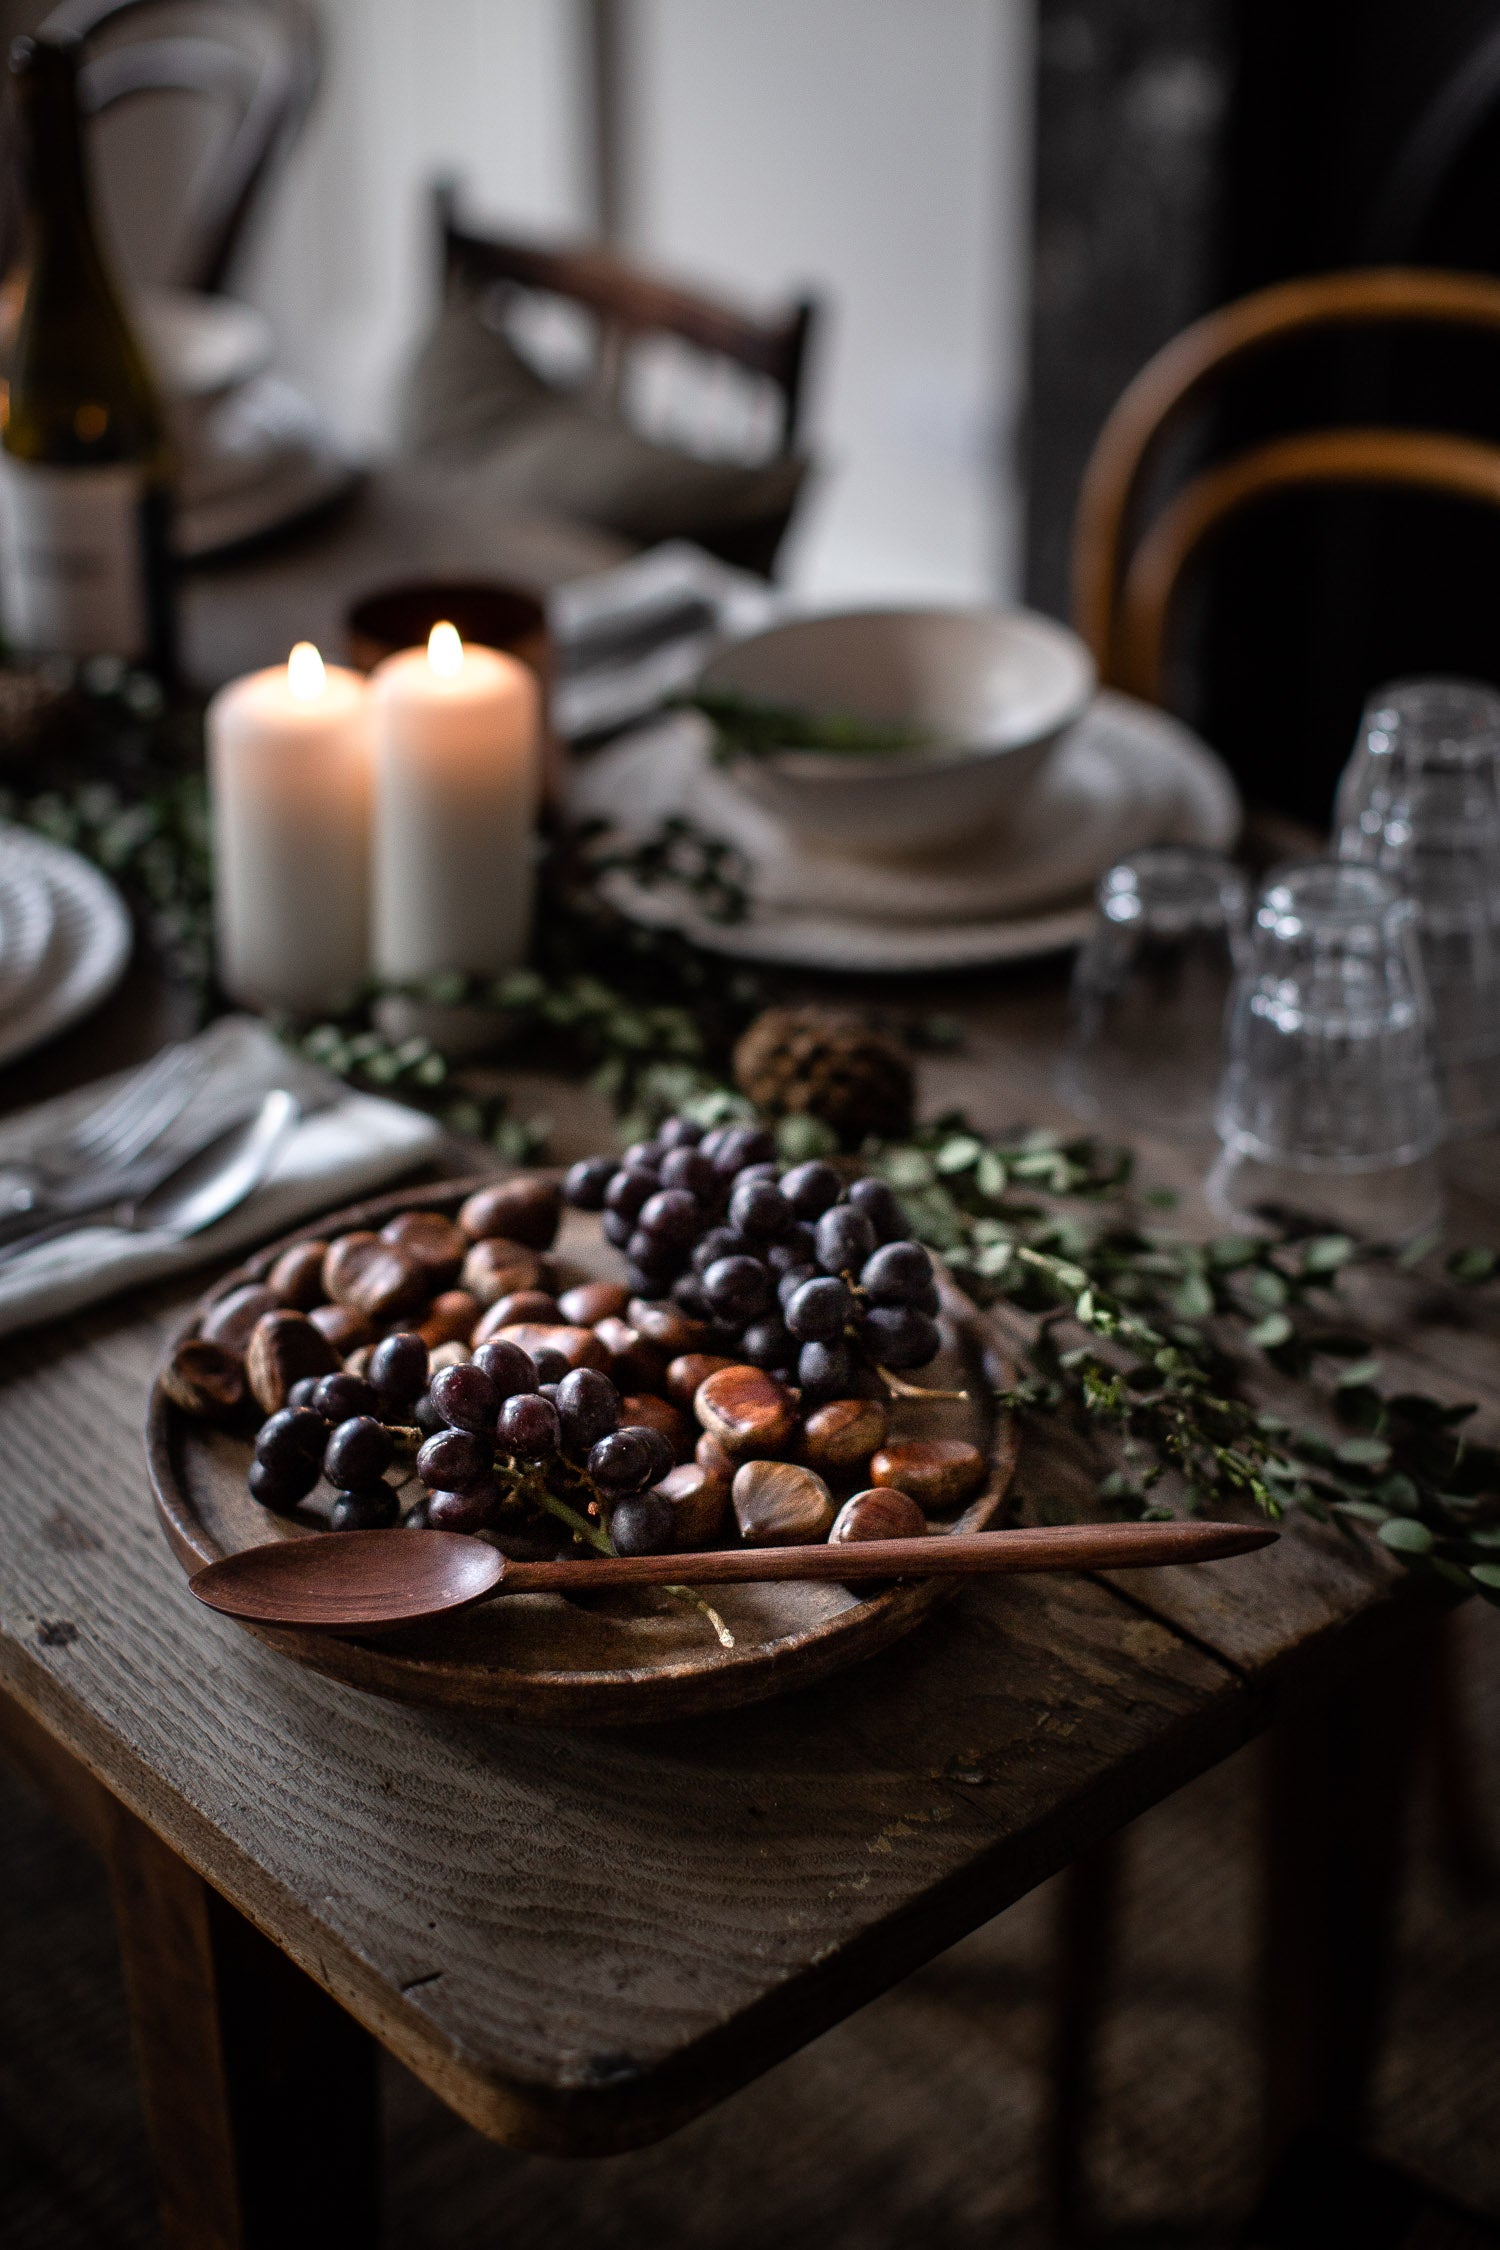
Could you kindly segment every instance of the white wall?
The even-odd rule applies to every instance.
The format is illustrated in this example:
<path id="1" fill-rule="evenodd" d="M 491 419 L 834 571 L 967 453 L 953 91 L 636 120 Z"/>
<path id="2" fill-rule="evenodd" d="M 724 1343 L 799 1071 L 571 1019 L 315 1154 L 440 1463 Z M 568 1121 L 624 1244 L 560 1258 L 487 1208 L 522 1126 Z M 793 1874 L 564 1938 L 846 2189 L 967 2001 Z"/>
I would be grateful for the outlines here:
<path id="1" fill-rule="evenodd" d="M 633 78 L 627 112 L 629 229 L 636 254 L 755 301 L 774 302 L 806 284 L 826 298 L 831 314 L 819 341 L 807 433 L 825 468 L 789 559 L 794 582 L 820 596 L 879 593 L 978 598 L 1015 587 L 1019 514 L 1008 449 L 1021 361 L 1031 0 L 625 0 Z M 388 428 L 392 380 L 425 315 L 433 273 L 422 186 L 438 170 L 461 173 L 475 211 L 537 230 L 579 232 L 587 226 L 589 164 L 584 145 L 586 63 L 581 0 L 322 0 L 330 52 L 317 118 L 281 185 L 244 285 L 276 320 L 286 362 L 347 432 L 370 444 Z"/>
<path id="2" fill-rule="evenodd" d="M 905 593 L 963 598 L 1013 590 L 1017 578 L 1019 513 L 1009 448 L 1023 354 L 1030 9 L 1027 0 L 635 0 L 636 69 L 627 145 L 635 154 L 627 194 L 633 244 L 644 255 L 770 302 L 808 284 L 827 299 L 831 316 L 819 341 L 810 427 L 826 473 L 789 557 L 794 582 L 820 595 Z"/>

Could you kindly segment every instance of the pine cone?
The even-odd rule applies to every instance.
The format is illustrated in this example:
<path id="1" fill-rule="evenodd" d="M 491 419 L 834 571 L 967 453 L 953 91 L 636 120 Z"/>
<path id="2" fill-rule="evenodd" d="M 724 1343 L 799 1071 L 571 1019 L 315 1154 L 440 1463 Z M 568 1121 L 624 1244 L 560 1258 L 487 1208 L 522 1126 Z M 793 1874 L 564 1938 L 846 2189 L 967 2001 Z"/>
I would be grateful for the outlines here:
<path id="1" fill-rule="evenodd" d="M 763 1011 L 742 1036 L 733 1053 L 736 1086 L 768 1116 L 808 1113 L 828 1126 L 846 1146 L 854 1146 L 869 1136 L 892 1137 L 910 1130 L 914 1108 L 914 1074 L 908 1056 L 893 1039 L 873 1030 L 856 1015 L 812 1008 Z"/>

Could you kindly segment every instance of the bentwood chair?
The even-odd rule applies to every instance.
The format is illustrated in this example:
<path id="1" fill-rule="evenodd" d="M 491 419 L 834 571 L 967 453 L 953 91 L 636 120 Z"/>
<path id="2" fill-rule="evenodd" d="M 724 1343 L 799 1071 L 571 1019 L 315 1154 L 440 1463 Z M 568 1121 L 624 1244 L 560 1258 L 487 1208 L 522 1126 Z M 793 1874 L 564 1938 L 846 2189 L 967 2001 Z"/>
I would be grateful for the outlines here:
<path id="1" fill-rule="evenodd" d="M 309 0 L 62 0 L 42 25 L 43 35 L 71 32 L 88 42 L 79 88 L 84 109 L 112 134 L 139 108 L 142 137 L 121 148 L 119 164 L 104 147 L 103 190 L 130 253 L 141 237 L 151 266 L 136 277 L 205 293 L 222 289 L 258 197 L 305 120 L 318 88 L 321 61 L 317 23 Z M 160 214 L 155 210 L 147 173 L 165 167 Z"/>
<path id="2" fill-rule="evenodd" d="M 1297 279 L 1275 285 L 1203 317 L 1164 347 L 1129 385 L 1104 425 L 1085 473 L 1075 525 L 1073 583 L 1075 623 L 1094 653 L 1102 680 L 1157 703 L 1168 701 L 1172 632 L 1183 584 L 1215 536 L 1233 517 L 1278 493 L 1312 486 L 1404 486 L 1500 507 L 1500 446 L 1472 438 L 1418 429 L 1371 427 L 1324 428 L 1275 437 L 1191 474 L 1153 513 L 1147 499 L 1153 471 L 1194 414 L 1210 405 L 1219 378 L 1249 359 L 1318 330 L 1420 326 L 1500 332 L 1500 281 L 1482 275 L 1397 268 L 1371 268 Z"/>

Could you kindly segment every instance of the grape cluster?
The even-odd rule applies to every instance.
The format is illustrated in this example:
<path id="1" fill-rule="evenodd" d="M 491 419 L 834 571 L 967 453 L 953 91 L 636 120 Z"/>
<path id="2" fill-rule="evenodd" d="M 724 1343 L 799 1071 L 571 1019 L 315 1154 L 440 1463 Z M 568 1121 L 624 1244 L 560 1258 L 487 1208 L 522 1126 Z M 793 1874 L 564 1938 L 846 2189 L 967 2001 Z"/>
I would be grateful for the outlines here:
<path id="1" fill-rule="evenodd" d="M 670 1508 L 650 1491 L 674 1466 L 673 1448 L 657 1429 L 622 1423 L 623 1403 L 614 1382 L 593 1368 L 570 1369 L 562 1354 L 544 1347 L 535 1357 L 511 1340 L 496 1338 L 477 1347 L 470 1362 L 430 1370 L 428 1348 L 418 1334 L 397 1331 L 373 1348 L 365 1375 L 344 1371 L 294 1384 L 286 1405 L 261 1425 L 249 1474 L 250 1494 L 268 1508 L 289 1512 L 324 1478 L 336 1489 L 329 1521 L 334 1529 L 382 1528 L 398 1520 L 397 1494 L 385 1473 L 416 1444 L 415 1469 L 427 1495 L 406 1517 L 407 1525 L 471 1532 L 490 1527 L 507 1497 L 545 1507 L 543 1493 L 560 1484 L 571 1505 L 605 1517 L 617 1553 L 657 1552 L 672 1544 Z"/>
<path id="2" fill-rule="evenodd" d="M 848 1184 L 832 1165 L 816 1160 L 783 1169 L 770 1133 L 743 1124 L 704 1129 L 680 1115 L 617 1158 L 591 1158 L 573 1166 L 564 1183 L 564 1199 L 581 1209 L 601 1212 L 604 1234 L 625 1256 L 629 1287 L 641 1298 L 669 1297 L 711 1331 L 704 1349 L 723 1349 L 800 1388 L 808 1402 L 851 1395 L 877 1367 L 903 1371 L 925 1366 L 939 1349 L 938 1297 L 930 1255 L 909 1234 L 908 1217 L 887 1182 L 869 1176 Z"/>

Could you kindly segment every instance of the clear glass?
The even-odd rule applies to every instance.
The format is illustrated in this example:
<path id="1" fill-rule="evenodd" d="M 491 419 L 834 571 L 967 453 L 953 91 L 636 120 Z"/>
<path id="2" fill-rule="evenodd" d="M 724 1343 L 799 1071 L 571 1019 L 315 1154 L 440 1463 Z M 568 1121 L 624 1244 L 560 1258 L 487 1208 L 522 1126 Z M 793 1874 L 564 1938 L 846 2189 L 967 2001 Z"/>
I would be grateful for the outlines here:
<path id="1" fill-rule="evenodd" d="M 1212 1135 L 1215 1093 L 1220 1079 L 1224 1013 L 1249 903 L 1242 873 L 1219 855 L 1186 846 L 1158 846 L 1141 851 L 1110 869 L 1097 886 L 1098 920 L 1077 961 L 1072 984 L 1070 1030 L 1058 1077 L 1058 1092 L 1078 1115 L 1114 1129 L 1140 1131 L 1182 1141 Z"/>
<path id="2" fill-rule="evenodd" d="M 1381 1240 L 1407 1240 L 1437 1219 L 1441 1198 L 1434 1155 L 1447 1129 L 1433 1049 L 1431 1009 L 1422 972 L 1415 907 L 1386 875 L 1346 862 L 1325 861 L 1281 869 L 1269 879 L 1253 920 L 1229 1012 L 1227 1061 L 1216 1111 L 1223 1150 L 1208 1179 L 1209 1200 L 1241 1224 L 1293 1215 L 1346 1227 Z"/>
<path id="3" fill-rule="evenodd" d="M 1423 965 L 1433 1008 L 1434 1035 L 1452 1129 L 1457 1135 L 1484 1131 L 1500 1122 L 1500 696 L 1488 687 L 1461 681 L 1434 679 L 1394 683 L 1372 695 L 1363 716 L 1360 740 L 1340 784 L 1335 821 L 1338 857 L 1385 872 L 1411 897 L 1416 908 Z"/>

